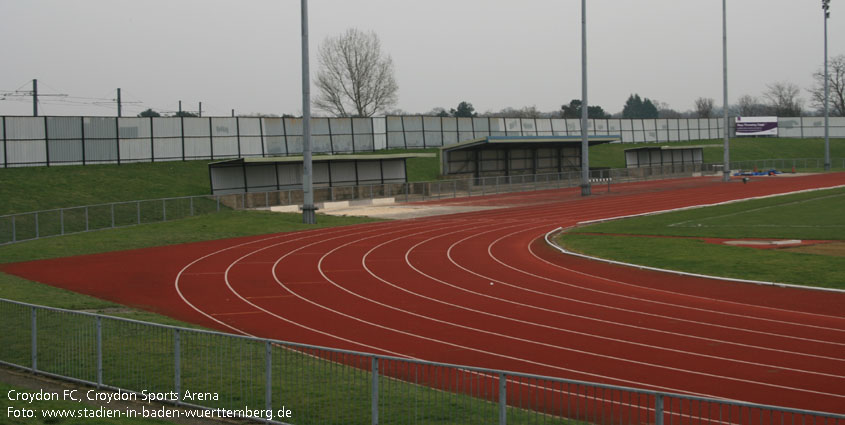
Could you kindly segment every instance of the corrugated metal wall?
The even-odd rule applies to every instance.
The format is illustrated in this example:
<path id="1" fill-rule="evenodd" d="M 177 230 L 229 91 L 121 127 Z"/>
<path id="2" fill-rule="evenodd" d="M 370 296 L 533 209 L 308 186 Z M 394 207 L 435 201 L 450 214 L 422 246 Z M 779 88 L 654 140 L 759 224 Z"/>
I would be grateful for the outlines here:
<path id="1" fill-rule="evenodd" d="M 211 164 L 210 173 L 213 194 L 272 191 L 277 190 L 300 189 L 302 184 L 302 163 L 253 163 L 238 161 Z M 393 159 L 371 160 L 360 159 L 352 161 L 318 161 L 313 163 L 313 183 L 315 187 L 337 187 L 389 183 L 402 183 L 406 181 L 405 166 L 405 159 Z"/>
<path id="2" fill-rule="evenodd" d="M 197 159 L 215 159 L 236 157 L 294 155 L 302 153 L 302 120 L 298 118 L 165 117 L 147 118 L 79 117 L 32 117 L 2 116 L 0 167 L 32 166 L 72 164 L 140 162 Z M 363 152 L 389 148 L 421 148 L 436 147 L 487 136 L 523 136 L 580 135 L 580 119 L 491 118 L 483 117 L 465 118 L 418 116 L 389 116 L 373 118 L 314 118 L 312 125 L 312 149 L 314 153 L 340 153 Z M 589 121 L 588 133 L 592 135 L 620 135 L 623 142 L 666 142 L 722 138 L 722 119 L 602 119 Z M 779 137 L 823 137 L 823 117 L 799 118 L 779 118 Z M 837 138 L 845 138 L 845 117 L 831 117 L 830 122 L 830 136 Z"/>

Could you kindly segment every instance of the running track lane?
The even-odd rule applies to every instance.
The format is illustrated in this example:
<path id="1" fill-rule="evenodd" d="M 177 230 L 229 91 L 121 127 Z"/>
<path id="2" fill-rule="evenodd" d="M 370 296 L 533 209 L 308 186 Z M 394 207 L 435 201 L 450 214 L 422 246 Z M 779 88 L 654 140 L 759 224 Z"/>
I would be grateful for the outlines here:
<path id="1" fill-rule="evenodd" d="M 612 192 L 581 199 L 577 189 L 552 190 L 440 201 L 446 204 L 492 205 L 506 208 L 457 215 L 251 237 L 7 265 L 3 271 L 222 330 L 272 338 L 416 358 L 832 412 L 845 413 L 845 294 L 741 284 L 625 268 L 558 254 L 539 240 L 548 231 L 580 221 L 845 184 L 845 173 L 821 176 L 757 179 L 746 185 L 703 178 L 615 185 Z"/>

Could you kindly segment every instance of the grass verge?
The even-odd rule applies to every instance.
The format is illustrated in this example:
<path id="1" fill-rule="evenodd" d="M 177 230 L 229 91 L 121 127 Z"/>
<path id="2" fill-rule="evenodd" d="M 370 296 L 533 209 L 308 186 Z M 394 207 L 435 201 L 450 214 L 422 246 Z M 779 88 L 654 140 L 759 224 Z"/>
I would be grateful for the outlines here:
<path id="1" fill-rule="evenodd" d="M 284 406 L 291 411 L 290 423 L 351 424 L 370 424 L 372 376 L 369 356 L 290 347 L 226 335 L 171 329 L 107 318 L 99 319 L 74 313 L 37 310 L 38 370 L 96 383 L 101 375 L 103 384 L 139 392 L 167 393 L 172 391 L 211 394 L 206 400 L 192 403 L 216 409 L 238 410 L 248 408 L 264 410 L 269 400 L 275 413 Z M 498 376 L 484 376 L 458 368 L 423 366 L 383 359 L 379 363 L 379 418 L 386 423 L 494 423 L 499 416 L 494 389 L 498 386 Z M 0 302 L 0 320 L 10 326 L 0 336 L 0 360 L 22 365 L 30 365 L 31 352 L 30 308 Z M 567 399 L 550 396 L 532 402 L 513 397 L 507 413 L 509 423 L 570 423 L 549 413 L 571 416 L 564 408 Z M 101 336 L 101 362 L 98 362 L 98 329 Z"/>
<path id="2" fill-rule="evenodd" d="M 845 257 L 821 255 L 792 251 L 788 249 L 765 250 L 708 243 L 696 238 L 720 238 L 737 239 L 746 238 L 824 240 L 845 241 L 845 215 L 840 214 L 845 206 L 845 189 L 839 188 L 735 203 L 719 206 L 613 221 L 572 229 L 559 237 L 558 242 L 572 251 L 635 264 L 717 276 L 844 289 L 845 285 L 841 271 L 845 269 Z"/>

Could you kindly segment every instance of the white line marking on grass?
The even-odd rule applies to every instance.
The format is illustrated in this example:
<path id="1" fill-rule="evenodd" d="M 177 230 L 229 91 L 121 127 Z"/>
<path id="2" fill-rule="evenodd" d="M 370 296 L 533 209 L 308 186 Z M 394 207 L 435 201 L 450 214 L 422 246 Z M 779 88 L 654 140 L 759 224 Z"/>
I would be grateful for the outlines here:
<path id="1" fill-rule="evenodd" d="M 549 234 L 563 230 L 563 227 L 553 230 L 546 234 L 545 239 L 549 245 L 565 254 L 607 263 L 655 271 L 702 278 L 772 286 L 840 293 L 845 293 L 842 289 L 798 285 L 775 282 L 714 276 L 685 272 L 674 270 L 651 267 L 590 256 L 569 251 L 550 241 Z M 752 200 L 761 199 L 840 188 L 845 187 L 845 185 L 830 186 L 832 187 L 807 189 L 796 191 L 726 201 L 657 211 L 644 213 L 611 217 L 577 222 L 578 226 L 622 219 L 660 214 L 730 204 Z M 817 316 L 839 318 L 835 316 L 819 315 Z"/>
<path id="2" fill-rule="evenodd" d="M 687 226 L 687 224 L 696 221 L 706 221 L 754 213 L 775 208 L 781 208 L 787 206 L 804 204 L 820 200 L 825 200 L 831 198 L 845 197 L 845 193 L 841 194 L 829 195 L 821 197 L 801 200 L 755 208 L 748 210 L 741 211 L 698 219 L 688 220 L 667 225 L 670 227 L 697 227 L 695 226 Z M 815 228 L 838 227 L 845 227 L 840 225 L 818 226 L 820 225 L 743 225 L 743 227 L 804 227 Z M 735 225 L 706 225 L 703 227 L 735 227 Z M 777 196 L 784 196 L 789 194 L 787 194 Z"/>

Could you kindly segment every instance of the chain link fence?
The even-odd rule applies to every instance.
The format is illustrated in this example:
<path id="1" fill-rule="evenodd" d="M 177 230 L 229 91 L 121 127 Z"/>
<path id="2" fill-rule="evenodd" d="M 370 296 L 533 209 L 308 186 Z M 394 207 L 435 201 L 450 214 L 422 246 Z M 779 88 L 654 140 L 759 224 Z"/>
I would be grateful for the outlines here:
<path id="1" fill-rule="evenodd" d="M 454 424 L 561 424 L 584 423 L 607 425 L 715 425 L 730 424 L 759 425 L 843 425 L 845 416 L 612 386 L 526 374 L 414 360 L 141 322 L 132 320 L 33 305 L 0 299 L 0 347 L 0 364 L 83 384 L 104 391 L 122 391 L 126 397 L 142 400 L 149 398 L 165 404 L 241 416 L 267 422 L 301 424 L 382 424 L 397 423 Z"/>

